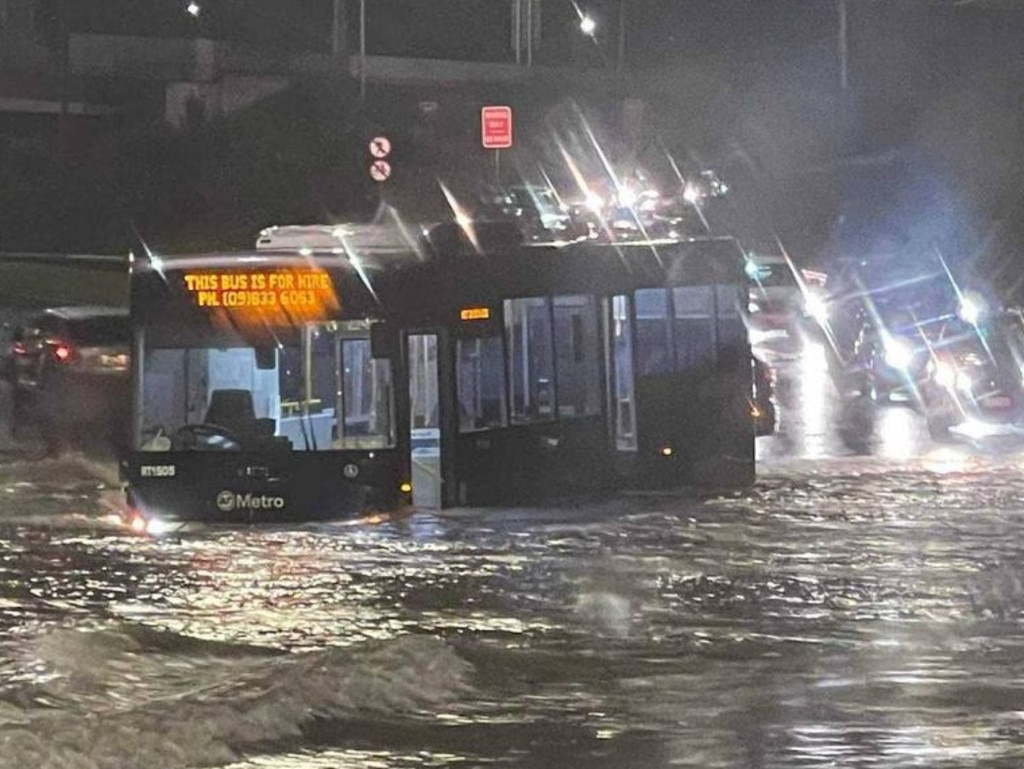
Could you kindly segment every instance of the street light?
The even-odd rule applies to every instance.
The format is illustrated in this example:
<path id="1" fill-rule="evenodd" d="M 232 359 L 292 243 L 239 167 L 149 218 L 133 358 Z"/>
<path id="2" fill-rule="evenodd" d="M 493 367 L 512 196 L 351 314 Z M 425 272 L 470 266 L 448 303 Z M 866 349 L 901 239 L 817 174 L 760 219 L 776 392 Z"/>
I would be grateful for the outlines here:
<path id="1" fill-rule="evenodd" d="M 619 0 L 618 37 L 616 55 L 616 71 L 621 74 L 625 65 L 625 50 L 626 0 Z M 581 8 L 577 0 L 570 1 L 579 19 L 579 28 L 582 34 L 596 43 L 598 42 L 596 35 L 599 25 L 597 20 Z"/>
<path id="2" fill-rule="evenodd" d="M 192 0 L 186 7 L 186 11 L 194 18 L 198 18 L 202 10 L 201 6 L 199 4 L 196 0 Z"/>

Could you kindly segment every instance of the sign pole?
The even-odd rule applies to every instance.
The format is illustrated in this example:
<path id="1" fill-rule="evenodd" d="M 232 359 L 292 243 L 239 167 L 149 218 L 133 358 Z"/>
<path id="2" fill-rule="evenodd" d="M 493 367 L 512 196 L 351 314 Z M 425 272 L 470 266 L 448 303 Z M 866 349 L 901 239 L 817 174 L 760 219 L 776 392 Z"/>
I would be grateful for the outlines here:
<path id="1" fill-rule="evenodd" d="M 500 189 L 501 181 L 501 176 L 500 157 L 501 149 L 494 149 L 494 165 L 495 183 Z"/>

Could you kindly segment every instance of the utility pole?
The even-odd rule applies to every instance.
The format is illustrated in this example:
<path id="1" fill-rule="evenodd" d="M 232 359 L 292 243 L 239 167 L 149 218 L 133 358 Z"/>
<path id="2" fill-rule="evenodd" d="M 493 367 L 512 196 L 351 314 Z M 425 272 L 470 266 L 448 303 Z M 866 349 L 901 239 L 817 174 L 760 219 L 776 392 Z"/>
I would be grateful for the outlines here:
<path id="1" fill-rule="evenodd" d="M 619 0 L 618 38 L 617 55 L 617 73 L 621 75 L 625 66 L 625 55 L 626 33 L 625 27 L 626 21 L 626 0 Z"/>
<path id="2" fill-rule="evenodd" d="M 359 11 L 359 32 L 360 54 L 359 64 L 360 74 L 359 92 L 361 105 L 365 102 L 366 88 L 366 0 L 360 0 Z"/>
<path id="3" fill-rule="evenodd" d="M 840 79 L 840 87 L 843 92 L 847 91 L 849 86 L 848 73 L 848 25 L 846 0 L 838 0 L 838 38 L 837 42 L 838 50 L 839 75 Z"/>
<path id="4" fill-rule="evenodd" d="M 526 63 L 527 67 L 532 66 L 533 62 L 534 24 L 534 8 L 536 0 L 527 0 L 526 11 Z"/>
<path id="5" fill-rule="evenodd" d="M 347 55 L 347 4 L 346 0 L 333 0 L 332 34 L 331 39 L 333 56 L 336 58 Z"/>
<path id="6" fill-rule="evenodd" d="M 70 203 L 69 198 L 69 138 L 70 130 L 69 121 L 70 93 L 70 29 L 68 17 L 68 0 L 60 0 L 57 9 L 60 82 L 60 108 L 58 118 L 58 174 L 60 209 L 59 224 L 57 228 L 58 244 L 58 252 L 68 253 Z"/>
<path id="7" fill-rule="evenodd" d="M 512 5 L 512 46 L 514 50 L 515 61 L 516 65 L 521 64 L 522 54 L 522 18 L 523 14 L 522 7 L 522 0 L 513 0 Z"/>

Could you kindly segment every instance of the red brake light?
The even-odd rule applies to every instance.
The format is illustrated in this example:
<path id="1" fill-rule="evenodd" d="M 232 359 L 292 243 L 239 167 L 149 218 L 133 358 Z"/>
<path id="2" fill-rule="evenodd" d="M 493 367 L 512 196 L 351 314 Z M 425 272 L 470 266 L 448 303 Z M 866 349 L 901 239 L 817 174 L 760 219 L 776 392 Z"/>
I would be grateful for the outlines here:
<path id="1" fill-rule="evenodd" d="M 73 361 L 75 357 L 75 352 L 72 346 L 62 343 L 56 343 L 53 347 L 53 355 L 58 362 L 64 363 L 68 363 Z"/>

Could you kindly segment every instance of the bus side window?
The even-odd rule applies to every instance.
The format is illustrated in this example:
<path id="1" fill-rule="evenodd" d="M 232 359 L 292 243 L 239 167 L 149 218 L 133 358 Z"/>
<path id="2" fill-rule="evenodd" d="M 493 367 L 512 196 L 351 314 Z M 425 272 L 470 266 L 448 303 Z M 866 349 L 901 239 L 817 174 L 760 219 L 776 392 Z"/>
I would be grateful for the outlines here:
<path id="1" fill-rule="evenodd" d="M 574 296 L 557 296 L 553 298 L 554 338 L 556 369 L 556 389 L 559 417 L 568 417 L 599 414 L 601 410 L 601 392 L 600 369 L 598 357 L 599 341 L 595 301 L 591 296 L 578 295 Z"/>
<path id="2" fill-rule="evenodd" d="M 637 375 L 644 376 L 668 373 L 672 368 L 670 353 L 670 339 L 668 321 L 668 296 L 667 289 L 654 288 L 636 290 L 635 295 L 637 349 Z"/>
<path id="3" fill-rule="evenodd" d="M 675 353 L 677 369 L 681 371 L 688 371 L 713 363 L 715 355 L 715 328 L 713 286 L 684 286 L 673 288 Z M 738 314 L 735 321 L 743 325 Z"/>
<path id="4" fill-rule="evenodd" d="M 504 357 L 501 338 L 497 336 L 479 338 L 457 340 L 457 381 L 460 433 L 506 426 L 505 376 Z"/>
<path id="5" fill-rule="evenodd" d="M 720 348 L 728 344 L 742 344 L 746 342 L 747 336 L 747 329 L 743 322 L 741 309 L 744 296 L 742 287 L 731 285 L 719 285 L 714 288 L 716 292 L 717 318 L 716 343 Z"/>
<path id="6" fill-rule="evenodd" d="M 507 342 L 511 416 L 512 423 L 524 423 L 550 420 L 554 418 L 554 374 L 551 317 L 548 299 L 543 297 L 535 297 L 507 300 L 504 305 Z"/>

